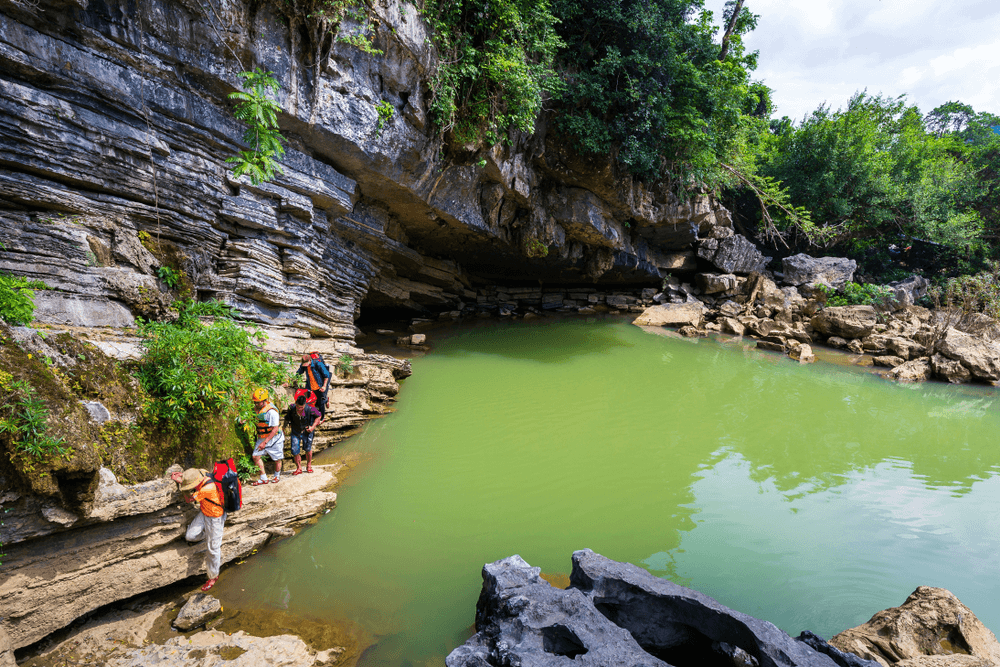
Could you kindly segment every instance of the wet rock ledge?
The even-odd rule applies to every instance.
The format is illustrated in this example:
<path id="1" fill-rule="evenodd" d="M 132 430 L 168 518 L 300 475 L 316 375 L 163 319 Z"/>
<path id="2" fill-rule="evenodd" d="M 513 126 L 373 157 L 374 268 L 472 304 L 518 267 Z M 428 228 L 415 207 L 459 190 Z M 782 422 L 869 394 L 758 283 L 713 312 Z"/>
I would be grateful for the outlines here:
<path id="1" fill-rule="evenodd" d="M 569 588 L 559 589 L 540 577 L 540 570 L 516 555 L 483 566 L 483 588 L 476 609 L 476 634 L 446 658 L 446 667 L 552 667 L 570 665 L 608 665 L 698 667 L 974 667 L 1000 664 L 1000 643 L 956 597 L 944 589 L 921 587 L 900 607 L 879 612 L 866 624 L 839 634 L 828 643 L 808 630 L 794 639 L 772 624 L 729 609 L 703 594 L 655 576 L 632 564 L 615 562 L 587 549 L 573 553 Z"/>

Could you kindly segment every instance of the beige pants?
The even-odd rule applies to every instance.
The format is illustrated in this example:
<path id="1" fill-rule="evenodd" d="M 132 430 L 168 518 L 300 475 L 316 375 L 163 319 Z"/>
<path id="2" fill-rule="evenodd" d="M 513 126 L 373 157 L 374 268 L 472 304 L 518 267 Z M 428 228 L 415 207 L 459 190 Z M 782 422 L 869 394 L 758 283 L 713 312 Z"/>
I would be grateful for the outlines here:
<path id="1" fill-rule="evenodd" d="M 208 517 L 199 511 L 187 529 L 185 537 L 188 542 L 196 542 L 206 538 L 206 566 L 209 579 L 218 578 L 221 565 L 221 549 L 224 525 L 226 517 L 225 513 L 219 517 Z"/>

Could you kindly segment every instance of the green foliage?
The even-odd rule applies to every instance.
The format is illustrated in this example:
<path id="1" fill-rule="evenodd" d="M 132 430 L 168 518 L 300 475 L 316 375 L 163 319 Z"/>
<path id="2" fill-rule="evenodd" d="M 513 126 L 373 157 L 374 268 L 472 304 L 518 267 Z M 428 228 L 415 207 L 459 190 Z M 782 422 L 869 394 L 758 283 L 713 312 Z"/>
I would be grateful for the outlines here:
<path id="1" fill-rule="evenodd" d="M 33 320 L 34 306 L 34 290 L 38 289 L 43 290 L 48 289 L 46 284 L 37 280 L 31 280 L 0 271 L 0 318 L 12 325 L 27 325 Z"/>
<path id="2" fill-rule="evenodd" d="M 549 251 L 548 247 L 538 239 L 532 238 L 525 240 L 525 252 L 529 258 L 542 258 L 547 256 Z"/>
<path id="3" fill-rule="evenodd" d="M 555 54 L 561 43 L 554 30 L 555 20 L 547 0 L 426 0 L 422 13 L 433 29 L 433 38 L 440 55 L 440 64 L 431 81 L 430 113 L 433 120 L 441 130 L 463 145 L 495 144 L 511 129 L 532 132 L 546 96 L 558 90 L 560 83 L 552 67 Z"/>
<path id="4" fill-rule="evenodd" d="M 248 126 L 242 138 L 249 148 L 225 160 L 232 165 L 234 178 L 247 175 L 255 185 L 272 179 L 283 170 L 278 162 L 284 156 L 283 138 L 279 131 L 277 116 L 280 108 L 270 95 L 279 89 L 278 81 L 272 77 L 273 73 L 257 68 L 253 72 L 239 72 L 244 90 L 231 93 L 228 97 L 236 103 L 234 111 L 234 116 Z"/>
<path id="5" fill-rule="evenodd" d="M 395 110 L 390 102 L 383 100 L 376 104 L 375 106 L 378 116 L 376 136 L 379 136 L 386 123 L 391 119 Z"/>
<path id="6" fill-rule="evenodd" d="M 944 127 L 966 127 L 968 122 L 954 120 L 943 110 L 934 118 L 928 132 L 919 109 L 907 105 L 904 98 L 889 98 L 856 93 L 844 109 L 833 111 L 823 104 L 797 127 L 788 122 L 775 123 L 758 156 L 758 172 L 781 183 L 793 204 L 811 211 L 817 227 L 809 232 L 809 241 L 829 247 L 865 238 L 888 239 L 886 245 L 902 235 L 944 244 L 970 254 L 982 243 L 982 220 L 971 205 L 981 191 L 973 170 L 961 156 L 966 147 L 956 137 L 941 132 Z"/>
<path id="7" fill-rule="evenodd" d="M 162 266 L 158 268 L 157 273 L 158 278 L 170 289 L 175 289 L 180 285 L 181 277 L 179 273 L 173 269 L 167 266 Z"/>
<path id="8" fill-rule="evenodd" d="M 714 184 L 725 178 L 718 170 L 718 160 L 727 159 L 738 149 L 741 134 L 751 128 L 745 117 L 767 113 L 770 105 L 766 87 L 749 83 L 749 72 L 756 67 L 756 53 L 746 54 L 741 35 L 755 27 L 756 17 L 745 9 L 739 13 L 729 42 L 728 55 L 720 60 L 720 47 L 715 41 L 711 12 L 703 12 L 703 0 L 555 0 L 553 7 L 566 48 L 560 55 L 566 86 L 557 126 L 574 139 L 577 149 L 586 154 L 616 154 L 618 162 L 635 175 L 652 182 L 667 177 L 680 186 L 707 183 Z"/>
<path id="9" fill-rule="evenodd" d="M 244 452 L 238 452 L 235 458 L 235 462 L 237 466 L 237 473 L 240 480 L 245 483 L 250 480 L 254 479 L 258 475 L 259 470 L 252 460 L 251 457 Z"/>
<path id="10" fill-rule="evenodd" d="M 342 354 L 339 358 L 336 367 L 339 370 L 346 376 L 353 374 L 354 370 L 353 358 L 347 354 Z"/>
<path id="11" fill-rule="evenodd" d="M 176 323 L 139 321 L 138 329 L 145 352 L 137 373 L 144 389 L 156 399 L 149 404 L 147 409 L 150 416 L 175 425 L 191 424 L 208 416 L 230 413 L 239 415 L 247 427 L 253 423 L 251 392 L 256 387 L 275 386 L 287 377 L 288 369 L 282 364 L 273 363 L 260 347 L 266 335 L 257 328 L 224 317 L 210 324 L 204 324 L 197 318 L 198 308 L 187 304 Z"/>
<path id="12" fill-rule="evenodd" d="M 834 290 L 823 285 L 819 285 L 819 290 L 826 295 L 826 306 L 871 305 L 881 309 L 886 309 L 894 303 L 894 297 L 891 289 L 885 286 L 872 284 L 863 284 L 848 282 L 839 290 Z"/>
<path id="13" fill-rule="evenodd" d="M 25 379 L 8 383 L 4 391 L 4 399 L 0 404 L 0 434 L 7 434 L 12 440 L 15 450 L 37 459 L 43 459 L 51 455 L 65 456 L 71 452 L 70 448 L 64 445 L 63 440 L 54 438 L 47 434 L 47 422 L 49 414 L 43 401 L 36 396 L 34 388 Z"/>

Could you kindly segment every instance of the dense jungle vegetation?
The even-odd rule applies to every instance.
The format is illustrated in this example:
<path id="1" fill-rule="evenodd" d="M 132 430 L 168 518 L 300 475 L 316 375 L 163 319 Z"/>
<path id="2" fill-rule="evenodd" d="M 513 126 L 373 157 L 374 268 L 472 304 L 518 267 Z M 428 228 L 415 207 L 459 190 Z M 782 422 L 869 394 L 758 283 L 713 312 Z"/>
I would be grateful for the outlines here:
<path id="1" fill-rule="evenodd" d="M 681 194 L 701 190 L 721 193 L 745 232 L 779 256 L 801 251 L 852 256 L 870 280 L 892 280 L 917 270 L 937 279 L 979 272 L 998 256 L 998 172 L 1000 161 L 1000 117 L 953 101 L 925 113 L 902 98 L 859 92 L 837 109 L 822 105 L 804 119 L 774 118 L 769 87 L 752 78 L 758 54 L 745 49 L 742 38 L 756 27 L 757 17 L 742 0 L 729 0 L 719 23 L 701 0 L 426 0 L 423 12 L 434 28 L 442 64 L 432 81 L 432 116 L 446 137 L 466 151 L 509 139 L 511 132 L 532 132 L 541 110 L 553 119 L 549 130 L 560 133 L 584 154 L 612 155 L 621 171 L 648 182 L 665 181 Z"/>

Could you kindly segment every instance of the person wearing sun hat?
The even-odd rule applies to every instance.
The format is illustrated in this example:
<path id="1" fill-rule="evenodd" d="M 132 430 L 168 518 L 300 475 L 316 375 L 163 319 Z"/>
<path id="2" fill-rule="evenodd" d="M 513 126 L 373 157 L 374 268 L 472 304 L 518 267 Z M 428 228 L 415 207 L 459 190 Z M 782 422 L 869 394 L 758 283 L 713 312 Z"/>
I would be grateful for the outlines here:
<path id="1" fill-rule="evenodd" d="M 275 483 L 279 482 L 284 449 L 284 434 L 280 428 L 280 413 L 269 400 L 267 389 L 259 388 L 253 391 L 252 398 L 255 412 L 257 416 L 256 428 L 257 438 L 252 457 L 254 462 L 260 470 L 261 476 L 259 480 L 250 485 L 256 486 L 270 482 Z M 262 457 L 266 453 L 275 464 L 275 473 L 272 479 L 268 481 Z"/>
<path id="2" fill-rule="evenodd" d="M 185 537 L 188 542 L 196 542 L 206 538 L 206 565 L 208 580 L 201 588 L 202 592 L 212 588 L 218 579 L 221 565 L 221 549 L 226 516 L 223 501 L 218 488 L 206 470 L 202 469 L 189 468 L 182 473 L 176 472 L 171 475 L 172 479 L 179 484 L 179 491 L 184 493 L 186 502 L 199 502 L 200 511 L 187 529 Z"/>

